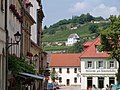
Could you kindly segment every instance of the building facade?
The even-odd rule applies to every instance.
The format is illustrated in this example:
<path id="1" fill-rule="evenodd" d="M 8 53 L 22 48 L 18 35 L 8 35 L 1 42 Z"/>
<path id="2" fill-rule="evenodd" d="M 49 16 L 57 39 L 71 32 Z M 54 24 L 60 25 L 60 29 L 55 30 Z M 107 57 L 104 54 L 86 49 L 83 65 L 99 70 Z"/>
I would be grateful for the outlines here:
<path id="1" fill-rule="evenodd" d="M 72 46 L 79 41 L 80 41 L 80 40 L 79 36 L 75 33 L 76 34 L 70 34 L 68 38 L 67 39 L 66 46 Z"/>
<path id="2" fill-rule="evenodd" d="M 23 37 L 22 42 L 24 42 L 20 45 L 22 46 L 21 53 L 22 56 L 25 57 L 28 62 L 28 63 L 33 64 L 34 64 L 34 70 L 36 71 L 36 75 L 40 76 L 44 74 L 40 72 L 42 71 L 40 71 L 43 67 L 40 66 L 43 65 L 42 54 L 42 45 L 41 47 L 42 41 L 41 37 L 42 31 L 42 22 L 44 15 L 42 11 L 42 7 L 41 0 L 34 0 L 36 1 L 30 0 L 25 0 L 25 6 L 23 3 L 23 7 L 24 9 L 22 15 L 23 15 L 23 19 L 22 32 Z M 36 80 L 37 78 L 35 80 L 35 82 L 29 86 L 29 89 L 39 89 L 43 90 L 44 87 L 43 83 L 43 79 L 39 80 Z"/>
<path id="3" fill-rule="evenodd" d="M 100 52 L 98 49 L 99 44 L 100 46 L 100 39 L 99 37 L 97 38 L 92 42 L 85 42 L 87 43 L 83 44 L 84 48 L 85 49 L 81 55 L 81 83 L 82 81 L 81 85 L 81 89 L 85 89 L 93 87 L 91 86 L 94 85 L 99 88 L 103 88 L 106 87 L 107 83 L 109 85 L 113 84 L 117 84 L 116 80 L 116 76 L 115 75 L 117 72 L 118 65 L 117 61 L 116 61 L 112 59 L 113 60 L 108 60 L 109 54 L 106 52 L 102 52 L 104 51 Z"/>
<path id="4" fill-rule="evenodd" d="M 0 90 L 5 90 L 5 72 L 6 74 L 5 67 L 5 62 L 6 64 L 5 57 L 5 50 L 6 44 L 5 46 L 6 41 L 6 37 L 5 24 L 5 15 L 4 11 L 5 9 L 5 5 L 4 7 L 5 0 L 0 0 L 1 4 L 0 2 Z"/>
<path id="5" fill-rule="evenodd" d="M 56 82 L 60 85 L 70 86 L 73 85 L 81 85 L 81 80 L 80 76 L 81 78 L 80 67 L 80 54 L 51 54 L 50 61 L 50 67 L 51 71 L 55 71 L 54 70 L 57 72 L 58 76 L 58 80 L 55 80 L 55 82 Z M 52 82 L 51 78 L 49 81 L 50 82 Z"/>

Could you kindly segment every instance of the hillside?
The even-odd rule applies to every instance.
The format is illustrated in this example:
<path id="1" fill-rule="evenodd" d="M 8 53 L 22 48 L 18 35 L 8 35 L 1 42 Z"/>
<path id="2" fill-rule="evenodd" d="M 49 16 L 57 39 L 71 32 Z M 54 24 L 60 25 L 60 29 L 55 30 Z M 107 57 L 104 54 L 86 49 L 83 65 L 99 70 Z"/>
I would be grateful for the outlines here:
<path id="1" fill-rule="evenodd" d="M 49 50 L 47 51 L 55 50 L 56 47 L 58 51 L 59 50 L 61 49 L 61 50 L 65 48 L 70 48 L 63 45 L 65 44 L 62 45 L 62 48 L 61 48 L 61 46 L 58 47 L 57 45 L 57 48 L 55 44 L 50 44 L 56 42 L 61 42 L 65 43 L 69 35 L 74 33 L 78 34 L 78 36 L 82 39 L 88 40 L 88 39 L 92 40 L 93 39 L 99 34 L 98 30 L 101 28 L 106 28 L 108 25 L 109 27 L 109 25 L 108 21 L 105 20 L 101 17 L 94 17 L 89 14 L 83 14 L 80 16 L 75 16 L 71 18 L 73 19 L 67 19 L 69 20 L 63 19 L 65 20 L 60 20 L 60 21 L 50 26 L 49 28 L 45 26 L 43 32 L 43 38 L 42 38 L 44 50 Z M 50 49 L 51 48 L 53 49 Z"/>

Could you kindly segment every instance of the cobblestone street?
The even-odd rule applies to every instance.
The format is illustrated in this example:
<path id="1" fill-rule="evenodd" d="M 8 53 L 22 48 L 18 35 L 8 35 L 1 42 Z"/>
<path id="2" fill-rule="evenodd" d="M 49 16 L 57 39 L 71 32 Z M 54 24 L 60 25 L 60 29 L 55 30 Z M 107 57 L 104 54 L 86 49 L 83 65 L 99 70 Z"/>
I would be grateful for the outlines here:
<path id="1" fill-rule="evenodd" d="M 81 86 L 61 86 L 59 90 L 81 90 L 80 87 Z"/>

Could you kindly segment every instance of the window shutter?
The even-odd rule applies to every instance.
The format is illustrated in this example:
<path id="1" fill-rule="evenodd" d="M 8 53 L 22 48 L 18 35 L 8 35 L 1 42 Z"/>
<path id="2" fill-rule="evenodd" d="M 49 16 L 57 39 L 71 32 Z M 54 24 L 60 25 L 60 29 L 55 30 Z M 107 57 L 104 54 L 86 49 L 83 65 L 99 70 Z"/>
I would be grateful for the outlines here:
<path id="1" fill-rule="evenodd" d="M 98 70 L 99 66 L 98 68 L 99 64 L 98 66 L 99 62 L 98 64 L 99 61 L 96 61 L 96 67 Z"/>
<path id="2" fill-rule="evenodd" d="M 107 69 L 110 69 L 110 61 L 107 61 Z"/>
<path id="3" fill-rule="evenodd" d="M 103 61 L 103 66 L 105 70 L 106 68 L 106 61 Z"/>
<path id="4" fill-rule="evenodd" d="M 92 68 L 94 69 L 95 64 L 94 63 L 96 62 L 92 61 Z"/>
<path id="5" fill-rule="evenodd" d="M 114 64 L 116 70 L 117 68 L 117 61 L 114 61 Z"/>
<path id="6" fill-rule="evenodd" d="M 86 60 L 85 62 L 85 69 L 89 68 L 88 67 L 88 65 L 86 64 L 88 64 Z"/>

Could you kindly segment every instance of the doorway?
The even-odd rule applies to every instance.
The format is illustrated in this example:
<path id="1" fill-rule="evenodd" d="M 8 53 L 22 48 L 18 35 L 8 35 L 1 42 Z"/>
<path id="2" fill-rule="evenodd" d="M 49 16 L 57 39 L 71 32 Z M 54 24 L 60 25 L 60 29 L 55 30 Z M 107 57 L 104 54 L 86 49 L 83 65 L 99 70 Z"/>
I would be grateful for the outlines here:
<path id="1" fill-rule="evenodd" d="M 100 88 L 100 89 L 104 87 L 104 77 L 98 77 L 98 88 Z"/>
<path id="2" fill-rule="evenodd" d="M 67 86 L 71 85 L 70 84 L 70 79 L 67 79 L 66 82 L 67 82 Z"/>
<path id="3" fill-rule="evenodd" d="M 87 88 L 91 88 L 92 86 L 92 77 L 87 77 Z"/>
<path id="4" fill-rule="evenodd" d="M 114 84 L 115 84 L 115 78 L 113 77 L 109 77 L 109 85 Z"/>

